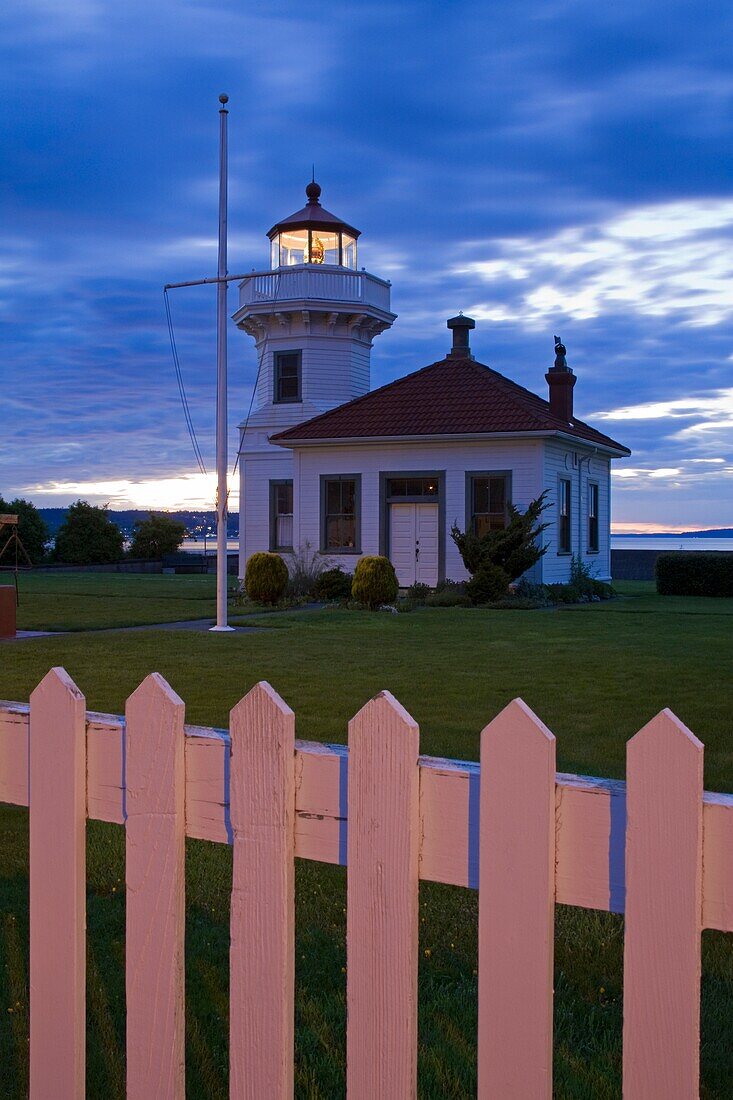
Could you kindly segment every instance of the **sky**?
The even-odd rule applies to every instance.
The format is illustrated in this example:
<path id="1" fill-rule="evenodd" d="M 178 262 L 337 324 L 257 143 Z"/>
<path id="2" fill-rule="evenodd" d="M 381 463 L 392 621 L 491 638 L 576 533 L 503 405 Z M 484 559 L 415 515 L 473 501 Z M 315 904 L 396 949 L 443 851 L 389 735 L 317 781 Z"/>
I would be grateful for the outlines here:
<path id="1" fill-rule="evenodd" d="M 476 358 L 544 396 L 555 332 L 561 335 L 576 375 L 575 413 L 633 449 L 632 458 L 614 463 L 613 523 L 617 532 L 733 526 L 733 194 L 731 172 L 733 7 L 725 0 L 696 5 L 668 0 L 502 0 L 496 3 L 422 0 L 323 0 L 315 6 L 289 0 L 155 0 L 5 0 L 0 17 L 0 497 L 26 496 L 40 506 L 62 506 L 80 497 L 114 507 L 213 507 L 213 478 L 198 474 L 178 397 L 165 323 L 162 284 L 216 274 L 218 93 L 230 94 L 229 269 L 244 272 L 268 267 L 266 231 L 301 205 L 313 162 L 325 207 L 361 229 L 359 265 L 391 281 L 395 326 L 374 342 L 371 383 L 376 386 L 442 357 L 451 343 L 444 320 L 461 309 L 478 321 L 471 343 Z M 191 413 L 209 471 L 214 467 L 215 289 L 202 287 L 171 292 L 173 317 Z M 251 337 L 229 326 L 230 454 L 236 451 L 236 425 L 246 413 L 258 363 Z"/>

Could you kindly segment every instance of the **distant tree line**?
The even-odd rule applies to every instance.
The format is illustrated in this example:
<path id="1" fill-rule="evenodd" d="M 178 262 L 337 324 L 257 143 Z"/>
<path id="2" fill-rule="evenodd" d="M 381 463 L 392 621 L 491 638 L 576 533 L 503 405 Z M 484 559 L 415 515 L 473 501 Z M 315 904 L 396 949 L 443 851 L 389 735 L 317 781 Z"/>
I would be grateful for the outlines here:
<path id="1" fill-rule="evenodd" d="M 120 561 L 125 557 L 123 533 L 111 517 L 107 508 L 92 505 L 80 499 L 68 508 L 65 519 L 57 531 L 54 546 L 49 550 L 49 531 L 39 511 L 30 501 L 18 499 L 7 502 L 0 495 L 0 513 L 18 514 L 19 519 L 17 532 L 31 562 L 35 565 L 48 561 L 77 565 L 102 564 Z M 151 512 L 148 518 L 136 521 L 133 528 L 133 535 L 127 556 L 138 559 L 157 560 L 178 550 L 186 534 L 185 525 L 165 514 Z M 0 534 L 0 566 L 12 566 L 15 561 L 15 550 L 13 545 L 6 546 L 6 539 Z"/>

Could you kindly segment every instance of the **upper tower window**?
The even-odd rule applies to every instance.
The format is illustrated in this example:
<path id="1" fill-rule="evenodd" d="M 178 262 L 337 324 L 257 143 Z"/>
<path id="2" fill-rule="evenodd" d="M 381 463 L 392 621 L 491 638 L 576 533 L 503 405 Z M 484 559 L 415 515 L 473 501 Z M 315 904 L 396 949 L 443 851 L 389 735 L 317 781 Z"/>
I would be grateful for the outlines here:
<path id="1" fill-rule="evenodd" d="M 271 241 L 270 262 L 273 269 L 303 264 L 342 266 L 356 271 L 357 257 L 357 240 L 359 232 L 322 208 L 319 199 L 321 187 L 313 180 L 306 189 L 308 203 L 304 208 L 274 226 L 268 235 Z"/>

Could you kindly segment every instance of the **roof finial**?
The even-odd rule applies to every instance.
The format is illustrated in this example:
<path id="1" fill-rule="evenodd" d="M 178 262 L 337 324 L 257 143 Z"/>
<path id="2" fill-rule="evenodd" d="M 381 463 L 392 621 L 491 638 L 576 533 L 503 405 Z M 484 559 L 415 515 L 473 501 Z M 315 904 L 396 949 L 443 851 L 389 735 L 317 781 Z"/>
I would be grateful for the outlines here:
<path id="1" fill-rule="evenodd" d="M 309 205 L 320 205 L 319 200 L 321 193 L 321 186 L 315 181 L 314 174 L 314 166 L 313 164 L 312 179 L 308 184 L 305 190 Z"/>

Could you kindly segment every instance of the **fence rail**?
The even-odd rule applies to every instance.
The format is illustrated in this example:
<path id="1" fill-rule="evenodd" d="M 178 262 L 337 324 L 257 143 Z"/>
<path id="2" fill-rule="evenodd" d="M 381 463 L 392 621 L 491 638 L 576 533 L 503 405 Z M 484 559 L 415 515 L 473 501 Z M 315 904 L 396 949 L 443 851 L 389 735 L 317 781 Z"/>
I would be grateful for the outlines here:
<path id="1" fill-rule="evenodd" d="M 126 831 L 127 962 L 127 1096 L 182 1100 L 184 1093 L 184 835 L 234 844 L 230 971 L 230 1096 L 284 1099 L 293 1092 L 294 857 L 347 865 L 347 1090 L 349 1098 L 412 1099 L 417 1088 L 417 894 L 419 878 L 479 889 L 479 1097 L 546 1097 L 552 1094 L 552 1003 L 554 903 L 625 912 L 624 1095 L 628 1100 L 690 1098 L 698 1091 L 700 944 L 702 927 L 733 931 L 733 796 L 702 792 L 703 745 L 667 710 L 629 741 L 626 783 L 555 773 L 555 737 L 518 699 L 488 724 L 481 737 L 481 765 L 419 756 L 419 727 L 394 698 L 385 692 L 367 704 L 349 724 L 349 747 L 296 741 L 294 714 L 267 684 L 258 684 L 231 712 L 231 732 L 184 725 L 184 704 L 157 674 L 148 677 L 127 702 L 126 718 L 86 712 L 84 698 L 62 669 L 52 670 L 34 692 L 30 704 L 0 703 L 0 801 L 30 807 L 31 1031 L 31 1100 L 68 1100 L 84 1096 L 85 817 L 124 824 Z"/>

